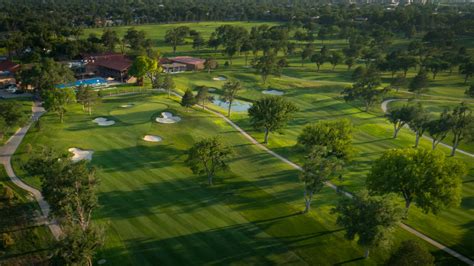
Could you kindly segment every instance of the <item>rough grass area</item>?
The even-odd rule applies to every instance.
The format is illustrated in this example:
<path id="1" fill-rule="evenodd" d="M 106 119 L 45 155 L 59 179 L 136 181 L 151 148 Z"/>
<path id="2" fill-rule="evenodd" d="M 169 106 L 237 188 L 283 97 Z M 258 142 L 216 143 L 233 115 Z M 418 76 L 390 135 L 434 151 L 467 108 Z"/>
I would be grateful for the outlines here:
<path id="1" fill-rule="evenodd" d="M 3 165 L 0 165 L 0 193 L 3 193 L 4 187 L 9 186 L 14 192 L 14 199 L 9 202 L 5 198 L 0 198 L 0 235 L 7 233 L 12 237 L 14 244 L 7 248 L 0 247 L 0 265 L 31 265 L 35 264 L 40 265 L 45 264 L 51 248 L 53 239 L 49 230 L 46 226 L 38 225 L 34 219 L 40 210 L 33 198 L 24 191 L 17 187 L 10 181 L 5 172 Z"/>

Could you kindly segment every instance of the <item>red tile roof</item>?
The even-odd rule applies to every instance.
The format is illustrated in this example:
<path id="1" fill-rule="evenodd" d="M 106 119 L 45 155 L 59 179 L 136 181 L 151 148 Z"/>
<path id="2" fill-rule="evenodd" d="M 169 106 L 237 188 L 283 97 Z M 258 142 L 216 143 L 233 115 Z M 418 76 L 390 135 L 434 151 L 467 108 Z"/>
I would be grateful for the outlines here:
<path id="1" fill-rule="evenodd" d="M 132 65 L 132 61 L 124 57 L 120 58 L 114 58 L 102 60 L 97 60 L 91 64 L 93 64 L 102 67 L 118 71 L 125 71 Z"/>
<path id="2" fill-rule="evenodd" d="M 0 71 L 4 72 L 7 71 L 12 72 L 12 73 L 16 71 L 20 66 L 20 65 L 9 60 L 3 60 L 5 61 L 0 61 Z"/>

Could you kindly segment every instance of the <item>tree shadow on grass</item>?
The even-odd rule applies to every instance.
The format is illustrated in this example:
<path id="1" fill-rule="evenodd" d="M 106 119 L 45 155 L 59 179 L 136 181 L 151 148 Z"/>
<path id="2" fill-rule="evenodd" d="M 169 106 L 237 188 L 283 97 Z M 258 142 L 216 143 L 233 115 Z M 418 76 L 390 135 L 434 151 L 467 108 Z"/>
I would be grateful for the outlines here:
<path id="1" fill-rule="evenodd" d="M 216 265 L 243 264 L 259 265 L 290 264 L 304 264 L 305 262 L 291 250 L 314 244 L 319 241 L 325 241 L 325 238 L 341 230 L 327 230 L 297 234 L 279 232 L 280 236 L 274 236 L 264 233 L 278 223 L 290 219 L 302 219 L 293 214 L 245 223 L 215 228 L 204 231 L 161 239 L 147 238 L 132 238 L 124 241 L 128 252 L 132 253 L 133 264 L 147 264 L 151 263 L 161 265 L 195 265 L 212 264 Z M 106 249 L 101 254 L 110 262 L 120 262 L 121 258 L 120 254 L 124 254 L 124 250 L 117 248 Z M 326 261 L 334 258 L 322 258 Z"/>
<path id="2" fill-rule="evenodd" d="M 153 146 L 140 145 L 124 148 L 116 149 L 112 149 L 104 151 L 98 151 L 94 152 L 94 157 L 93 164 L 105 172 L 130 172 L 141 169 L 146 170 L 168 167 L 176 163 L 180 163 L 185 159 L 181 156 L 185 155 L 186 151 L 175 148 L 172 144 L 164 145 L 159 145 Z"/>

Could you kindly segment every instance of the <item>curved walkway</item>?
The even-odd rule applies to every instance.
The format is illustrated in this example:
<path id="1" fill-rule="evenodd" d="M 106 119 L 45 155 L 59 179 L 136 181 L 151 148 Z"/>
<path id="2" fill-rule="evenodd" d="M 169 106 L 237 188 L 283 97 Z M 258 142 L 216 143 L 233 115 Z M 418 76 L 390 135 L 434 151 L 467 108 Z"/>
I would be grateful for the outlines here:
<path id="1" fill-rule="evenodd" d="M 381 104 L 381 108 L 384 113 L 387 113 L 388 108 L 388 104 L 392 102 L 404 101 L 408 101 L 408 99 L 390 99 L 383 101 Z M 474 158 L 474 154 L 460 149 L 456 149 L 456 152 L 458 152 L 467 156 Z M 446 100 L 415 100 L 417 101 L 436 102 L 446 102 Z M 449 145 L 441 142 L 439 145 L 447 148 L 452 149 L 452 146 Z M 427 136 L 423 135 L 423 138 L 433 141 L 433 139 Z M 460 101 L 455 101 L 458 102 Z"/>
<path id="2" fill-rule="evenodd" d="M 7 174 L 15 185 L 27 191 L 34 196 L 40 208 L 42 213 L 42 217 L 40 219 L 41 223 L 47 225 L 52 233 L 56 240 L 58 240 L 62 234 L 62 231 L 55 220 L 51 221 L 49 219 L 50 208 L 49 204 L 45 201 L 40 191 L 28 185 L 23 182 L 15 175 L 11 162 L 11 158 L 20 144 L 29 129 L 34 122 L 38 120 L 45 111 L 44 108 L 40 107 L 36 102 L 32 109 L 33 113 L 31 122 L 26 125 L 18 130 L 0 149 L 0 164 L 3 164 L 5 168 Z"/>
<path id="3" fill-rule="evenodd" d="M 286 158 L 276 153 L 265 146 L 259 142 L 244 130 L 232 121 L 226 116 L 221 113 L 205 107 L 207 111 L 221 118 L 238 131 L 246 138 L 252 143 L 261 149 L 280 160 L 294 168 L 300 171 L 303 169 L 300 166 L 292 162 Z M 411 227 L 403 223 L 400 223 L 400 227 L 404 230 L 418 237 L 434 246 L 458 259 L 463 262 L 469 265 L 474 265 L 474 261 L 442 244 Z M 351 193 L 343 191 L 339 191 L 337 186 L 330 182 L 326 182 L 327 186 L 337 191 L 350 198 L 354 197 Z M 391 99 L 393 100 L 388 100 L 382 103 L 382 109 L 386 110 L 387 104 L 391 101 L 396 101 L 396 99 Z M 182 96 L 175 92 L 171 93 L 176 96 L 181 98 Z M 164 90 L 158 89 L 158 91 L 164 92 Z"/>

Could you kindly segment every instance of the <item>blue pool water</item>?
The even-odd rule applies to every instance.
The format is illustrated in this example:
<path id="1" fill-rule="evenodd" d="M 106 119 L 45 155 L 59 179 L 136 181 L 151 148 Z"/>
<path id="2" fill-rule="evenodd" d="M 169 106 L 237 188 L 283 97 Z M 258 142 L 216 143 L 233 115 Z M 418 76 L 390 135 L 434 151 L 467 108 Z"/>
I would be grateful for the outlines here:
<path id="1" fill-rule="evenodd" d="M 57 85 L 58 88 L 62 88 L 77 87 L 81 85 L 88 86 L 96 86 L 103 85 L 107 84 L 107 80 L 101 77 L 93 77 L 93 78 L 77 80 L 77 81 L 70 83 Z"/>

